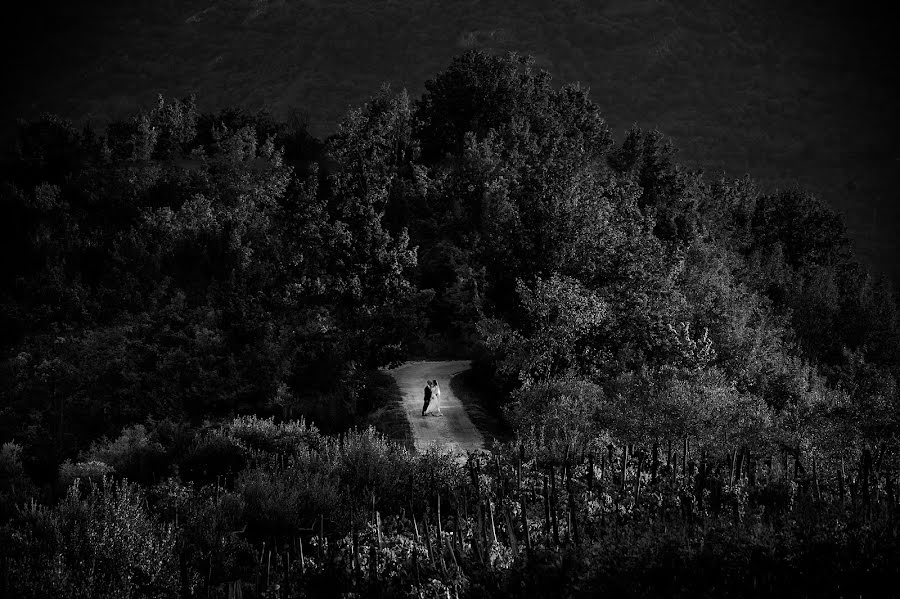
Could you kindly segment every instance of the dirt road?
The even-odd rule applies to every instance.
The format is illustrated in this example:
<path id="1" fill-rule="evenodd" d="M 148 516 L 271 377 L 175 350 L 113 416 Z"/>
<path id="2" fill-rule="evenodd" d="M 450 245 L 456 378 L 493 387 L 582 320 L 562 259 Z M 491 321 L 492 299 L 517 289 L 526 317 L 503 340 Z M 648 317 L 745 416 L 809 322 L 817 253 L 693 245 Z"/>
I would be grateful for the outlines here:
<path id="1" fill-rule="evenodd" d="M 455 396 L 450 387 L 450 380 L 453 376 L 470 368 L 471 362 L 467 360 L 457 361 L 422 361 L 408 362 L 395 369 L 386 371 L 394 377 L 403 396 L 403 405 L 412 428 L 416 449 L 421 452 L 435 442 L 441 449 L 461 455 L 484 447 L 484 439 L 478 429 L 474 426 L 460 401 Z M 437 379 L 441 389 L 441 409 L 443 416 L 422 416 L 424 388 L 428 379 Z"/>

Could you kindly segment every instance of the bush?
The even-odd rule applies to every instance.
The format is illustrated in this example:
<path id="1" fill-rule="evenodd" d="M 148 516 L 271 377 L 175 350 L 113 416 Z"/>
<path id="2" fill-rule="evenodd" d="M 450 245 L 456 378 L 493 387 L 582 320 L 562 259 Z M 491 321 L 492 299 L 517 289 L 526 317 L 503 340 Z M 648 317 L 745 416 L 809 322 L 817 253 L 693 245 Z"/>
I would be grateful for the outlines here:
<path id="1" fill-rule="evenodd" d="M 271 471 L 254 469 L 243 472 L 234 486 L 245 502 L 249 535 L 256 539 L 277 538 L 288 538 L 299 536 L 303 530 L 310 530 L 321 515 L 329 522 L 329 530 L 336 523 L 341 526 L 345 525 L 349 498 L 339 490 L 337 482 L 328 472 L 314 471 L 295 466 Z"/>
<path id="2" fill-rule="evenodd" d="M 322 438 L 314 424 L 307 424 L 304 419 L 279 423 L 275 423 L 274 417 L 262 418 L 251 415 L 238 417 L 223 428 L 227 434 L 243 447 L 249 450 L 261 451 L 278 454 L 292 454 L 309 449 L 316 449 L 322 444 Z"/>
<path id="3" fill-rule="evenodd" d="M 113 468 L 108 464 L 99 461 L 73 462 L 67 460 L 59 467 L 59 483 L 62 487 L 67 489 L 71 487 L 76 480 L 83 479 L 93 482 L 98 482 L 113 472 Z"/>
<path id="4" fill-rule="evenodd" d="M 64 500 L 52 509 L 33 504 L 21 513 L 19 519 L 4 530 L 0 551 L 8 568 L 6 595 L 25 598 L 64 597 L 82 598 L 171 597 L 178 593 L 178 569 L 174 551 L 176 538 L 172 527 L 160 524 L 147 513 L 142 492 L 134 484 L 103 479 L 82 498 L 83 490 L 78 482 L 71 486 Z"/>
<path id="5" fill-rule="evenodd" d="M 211 430 L 198 436 L 192 445 L 181 459 L 179 464 L 180 474 L 186 480 L 201 482 L 209 482 L 216 481 L 217 477 L 224 476 L 233 477 L 247 465 L 247 451 L 238 444 L 235 439 L 228 436 L 221 430 Z"/>
<path id="6" fill-rule="evenodd" d="M 8 442 L 0 446 L 0 522 L 5 522 L 13 513 L 15 506 L 34 496 L 36 489 L 26 474 L 22 462 L 22 447 L 14 442 Z"/>
<path id="7" fill-rule="evenodd" d="M 163 446 L 152 439 L 143 425 L 139 424 L 123 429 L 119 437 L 113 441 L 100 442 L 92 444 L 89 450 L 81 454 L 81 460 L 85 462 L 102 462 L 111 467 L 117 475 L 142 483 L 148 483 L 165 474 L 168 468 L 168 456 Z"/>

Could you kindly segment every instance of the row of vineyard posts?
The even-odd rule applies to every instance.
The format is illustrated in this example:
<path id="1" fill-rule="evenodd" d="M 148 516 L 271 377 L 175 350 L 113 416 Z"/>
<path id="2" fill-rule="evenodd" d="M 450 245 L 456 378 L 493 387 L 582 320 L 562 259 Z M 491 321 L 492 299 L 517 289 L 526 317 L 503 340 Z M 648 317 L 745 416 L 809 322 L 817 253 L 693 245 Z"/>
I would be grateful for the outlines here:
<path id="1" fill-rule="evenodd" d="M 527 559 L 530 552 L 598 542 L 618 532 L 622 523 L 642 519 L 657 527 L 685 528 L 685 542 L 689 542 L 689 527 L 724 521 L 739 527 L 746 521 L 747 496 L 774 485 L 790 494 L 780 513 L 833 509 L 863 520 L 879 517 L 896 518 L 898 505 L 893 472 L 883 445 L 876 454 L 863 448 L 851 474 L 843 461 L 824 467 L 811 457 L 805 465 L 798 454 L 756 455 L 745 448 L 737 448 L 714 461 L 704 452 L 693 450 L 687 437 L 675 443 L 608 446 L 602 452 L 566 451 L 563 459 L 543 459 L 528 453 L 523 445 L 503 445 L 489 452 L 471 453 L 465 463 L 465 484 L 459 488 L 445 488 L 434 482 L 433 500 L 426 505 L 411 505 L 399 514 L 383 514 L 375 508 L 375 496 L 364 528 L 358 527 L 352 514 L 350 535 L 338 533 L 341 523 L 329 523 L 321 516 L 300 536 L 257 549 L 255 581 L 237 580 L 219 586 L 206 579 L 207 593 L 239 599 L 252 587 L 254 596 L 287 598 L 299 596 L 293 586 L 312 576 L 351 575 L 352 587 L 368 596 L 377 595 L 382 576 L 387 576 L 389 558 L 410 572 L 417 584 L 435 577 L 445 582 L 449 597 L 456 593 L 456 582 L 474 568 L 496 568 L 515 559 Z M 182 556 L 183 596 L 189 596 L 185 561 Z M 405 553 L 395 551 L 398 537 L 410 543 Z M 289 466 L 289 460 L 275 460 L 276 468 Z M 767 504 L 773 515 L 779 507 Z"/>

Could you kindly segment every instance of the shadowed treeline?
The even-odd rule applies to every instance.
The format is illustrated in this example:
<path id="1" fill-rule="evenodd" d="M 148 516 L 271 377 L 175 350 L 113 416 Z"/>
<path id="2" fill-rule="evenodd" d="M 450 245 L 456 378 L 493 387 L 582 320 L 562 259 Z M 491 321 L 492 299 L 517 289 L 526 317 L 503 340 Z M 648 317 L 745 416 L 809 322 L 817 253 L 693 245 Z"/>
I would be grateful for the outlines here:
<path id="1" fill-rule="evenodd" d="M 455 59 L 415 97 L 383 87 L 323 141 L 313 138 L 299 114 L 287 121 L 234 109 L 204 114 L 192 99 L 165 100 L 97 132 L 51 116 L 23 123 L 0 176 L 0 244 L 9 259 L 0 265 L 3 377 L 0 393 L 0 497 L 4 587 L 17 595 L 151 596 L 312 594 L 338 575 L 329 591 L 396 592 L 504 597 L 514 590 L 549 596 L 562 588 L 652 593 L 749 595 L 778 588 L 828 590 L 890 577 L 896 546 L 900 337 L 897 295 L 856 258 L 841 217 L 803 187 L 768 192 L 749 178 L 708 177 L 679 163 L 673 143 L 657 131 L 633 127 L 619 143 L 585 88 L 557 84 L 530 58 L 470 51 Z M 402 440 L 408 429 L 396 421 L 396 389 L 371 371 L 417 355 L 473 356 L 470 384 L 492 417 L 501 413 L 515 430 L 513 444 L 469 461 L 469 471 L 438 455 L 413 455 L 373 433 L 351 431 L 372 421 Z M 870 566 L 873 578 L 855 582 Z"/>

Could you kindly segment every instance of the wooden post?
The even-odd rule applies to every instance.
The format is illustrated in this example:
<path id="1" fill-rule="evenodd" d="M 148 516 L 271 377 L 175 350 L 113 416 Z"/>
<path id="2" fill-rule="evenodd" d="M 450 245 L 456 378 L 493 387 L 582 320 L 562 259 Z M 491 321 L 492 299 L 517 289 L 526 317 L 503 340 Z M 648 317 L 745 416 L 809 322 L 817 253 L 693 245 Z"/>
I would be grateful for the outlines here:
<path id="1" fill-rule="evenodd" d="M 319 537 L 320 541 L 319 546 L 319 553 L 320 563 L 324 563 L 325 553 L 326 553 L 324 531 L 324 516 L 320 513 L 320 533 Z"/>
<path id="2" fill-rule="evenodd" d="M 838 484 L 839 502 L 842 506 L 844 503 L 845 488 L 845 484 L 844 463 L 843 456 L 841 456 L 840 463 L 840 467 L 838 471 Z"/>
<path id="3" fill-rule="evenodd" d="M 814 453 L 811 457 L 812 463 L 812 472 L 814 483 L 814 485 L 817 501 L 820 505 L 822 500 L 818 477 L 817 465 Z"/>
<path id="4" fill-rule="evenodd" d="M 486 499 L 490 520 L 491 532 L 493 543 L 498 543 L 498 538 L 497 538 L 495 522 L 493 505 L 489 498 Z"/>
<path id="5" fill-rule="evenodd" d="M 621 491 L 625 492 L 627 483 L 627 471 L 628 449 L 628 444 L 624 444 L 622 452 L 621 471 L 621 479 L 620 483 Z"/>
<path id="6" fill-rule="evenodd" d="M 458 501 L 455 506 L 456 517 L 454 525 L 455 529 L 455 539 L 458 543 L 459 551 L 464 558 L 466 554 L 463 533 L 463 520 L 460 511 Z"/>
<path id="7" fill-rule="evenodd" d="M 522 468 L 522 464 L 524 457 L 524 448 L 521 444 L 519 447 L 519 457 L 517 465 L 517 490 L 520 506 L 521 518 L 523 529 L 523 539 L 526 551 L 530 551 L 531 544 L 527 516 L 527 506 L 526 497 L 523 486 Z"/>
<path id="8" fill-rule="evenodd" d="M 683 478 L 686 478 L 687 474 L 688 450 L 688 444 L 689 444 L 687 435 L 685 436 L 683 442 L 682 465 L 682 474 Z"/>
<path id="9" fill-rule="evenodd" d="M 731 459 L 730 478 L 730 483 L 732 486 L 736 483 L 738 476 L 739 465 L 738 460 L 738 450 L 739 449 L 735 448 L 732 453 Z"/>
<path id="10" fill-rule="evenodd" d="M 500 462 L 499 455 L 495 453 L 494 458 L 496 470 L 496 485 L 498 502 L 502 500 L 505 495 L 505 487 L 503 479 L 501 466 Z"/>
<path id="11" fill-rule="evenodd" d="M 754 459 L 748 448 L 746 457 L 747 467 L 747 478 L 749 487 L 754 487 L 756 483 L 756 477 L 757 459 Z"/>
<path id="12" fill-rule="evenodd" d="M 507 506 L 501 506 L 501 512 L 507 531 L 508 540 L 514 555 L 518 555 L 518 544 L 514 529 L 514 522 L 510 515 Z"/>
<path id="13" fill-rule="evenodd" d="M 577 545 L 579 544 L 578 526 L 577 519 L 577 507 L 574 498 L 574 488 L 572 480 L 571 466 L 567 464 L 566 471 L 567 499 L 568 503 L 570 520 L 568 529 L 570 533 L 573 542 Z"/>
<path id="14" fill-rule="evenodd" d="M 611 484 L 610 487 L 611 489 L 614 484 L 615 461 L 614 454 L 614 448 L 612 444 L 608 444 L 607 447 L 608 458 L 607 462 L 609 469 L 609 479 Z"/>
<path id="15" fill-rule="evenodd" d="M 429 557 L 430 562 L 434 565 L 434 557 L 429 527 L 428 515 L 426 510 L 423 516 L 423 524 L 424 530 L 423 530 L 426 542 L 426 546 Z"/>
<path id="16" fill-rule="evenodd" d="M 440 509 L 440 492 L 437 495 L 437 511 L 436 515 L 437 529 L 437 540 L 436 547 L 439 552 L 440 563 L 443 571 L 446 572 L 446 566 L 443 553 L 443 530 L 441 522 Z"/>
<path id="17" fill-rule="evenodd" d="M 673 452 L 672 447 L 672 443 L 671 439 L 667 439 L 667 463 L 666 465 L 671 468 L 672 466 L 672 458 Z"/>
<path id="18" fill-rule="evenodd" d="M 544 521 L 545 539 L 546 537 L 548 545 L 550 541 L 551 527 L 550 502 L 549 497 L 548 480 L 546 475 L 543 476 L 543 488 L 542 492 L 544 511 L 545 516 Z"/>
<path id="19" fill-rule="evenodd" d="M 476 505 L 477 515 L 477 529 L 473 537 L 475 544 L 476 551 L 477 551 L 481 562 L 484 563 L 487 543 L 486 535 L 484 531 L 484 520 L 482 506 L 480 502 Z"/>
<path id="20" fill-rule="evenodd" d="M 594 462 L 593 453 L 589 453 L 588 458 L 587 488 L 589 495 L 593 494 L 594 468 Z"/>
<path id="21" fill-rule="evenodd" d="M 556 491 L 556 480 L 554 468 L 551 465 L 550 470 L 550 481 L 551 485 L 550 490 L 551 518 L 553 533 L 553 539 L 556 546 L 560 545 L 559 531 L 557 509 L 558 497 Z"/>
<path id="22" fill-rule="evenodd" d="M 651 476 L 653 482 L 656 483 L 659 466 L 659 444 L 658 440 L 654 440 L 652 448 Z"/>
<path id="23" fill-rule="evenodd" d="M 298 538 L 299 544 L 298 542 L 299 548 L 301 568 L 301 576 L 305 576 L 305 560 L 303 544 L 302 537 Z"/>
<path id="24" fill-rule="evenodd" d="M 382 531 L 380 513 L 379 511 L 375 511 L 375 519 L 377 539 L 377 545 L 380 550 L 382 547 Z"/>
<path id="25" fill-rule="evenodd" d="M 642 450 L 638 457 L 638 462 L 636 475 L 635 480 L 634 488 L 635 500 L 639 499 L 641 488 L 641 479 L 642 469 L 644 461 L 644 454 Z"/>
<path id="26" fill-rule="evenodd" d="M 671 471 L 672 479 L 672 483 L 675 484 L 677 483 L 678 465 L 678 453 L 676 450 L 672 455 L 672 466 Z"/>
<path id="27" fill-rule="evenodd" d="M 860 465 L 860 477 L 862 484 L 861 490 L 863 507 L 866 515 L 869 516 L 870 500 L 870 472 L 872 461 L 872 456 L 869 448 L 864 448 L 862 453 Z"/>
<path id="28" fill-rule="evenodd" d="M 351 529 L 353 560 L 352 566 L 354 575 L 354 579 L 357 590 L 359 587 L 360 570 L 359 547 L 359 536 L 357 528 L 355 524 L 355 520 L 352 513 L 351 516 Z"/>

